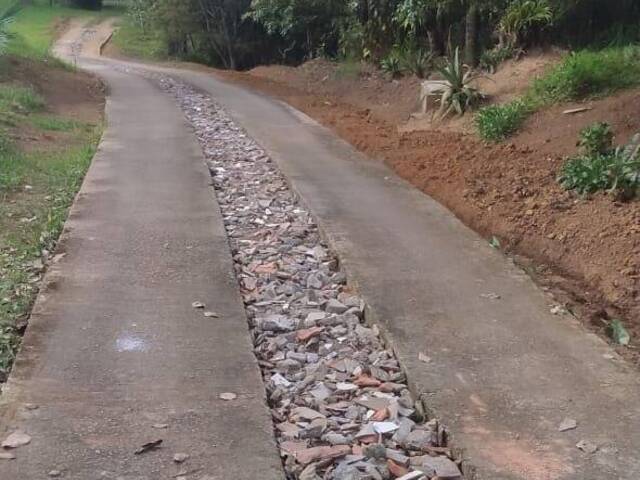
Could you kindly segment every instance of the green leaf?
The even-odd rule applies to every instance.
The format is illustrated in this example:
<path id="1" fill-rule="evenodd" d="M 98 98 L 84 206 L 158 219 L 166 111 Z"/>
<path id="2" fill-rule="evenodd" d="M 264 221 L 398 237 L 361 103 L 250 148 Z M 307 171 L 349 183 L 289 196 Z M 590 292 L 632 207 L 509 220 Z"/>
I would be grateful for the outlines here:
<path id="1" fill-rule="evenodd" d="M 614 342 L 620 345 L 628 345 L 630 341 L 630 334 L 625 328 L 620 320 L 614 318 L 610 324 L 611 336 Z"/>
<path id="2" fill-rule="evenodd" d="M 500 249 L 501 247 L 500 241 L 499 240 L 496 236 L 492 236 L 492 237 L 489 241 L 489 245 L 494 248 L 496 249 Z"/>

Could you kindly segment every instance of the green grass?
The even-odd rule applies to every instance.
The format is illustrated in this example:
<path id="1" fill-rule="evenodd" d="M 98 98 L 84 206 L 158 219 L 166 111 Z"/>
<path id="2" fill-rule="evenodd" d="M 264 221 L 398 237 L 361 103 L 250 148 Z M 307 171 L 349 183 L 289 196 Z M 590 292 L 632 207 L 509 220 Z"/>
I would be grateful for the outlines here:
<path id="1" fill-rule="evenodd" d="M 474 118 L 475 124 L 481 138 L 492 141 L 502 141 L 519 129 L 529 115 L 536 108 L 526 99 L 519 99 L 505 104 L 493 105 L 485 107 L 479 110 Z"/>
<path id="2" fill-rule="evenodd" d="M 119 15 L 123 8 L 111 7 L 98 12 L 77 9 L 61 6 L 50 7 L 47 0 L 35 0 L 32 4 L 22 9 L 18 14 L 14 23 L 11 28 L 14 37 L 9 44 L 8 53 L 41 60 L 50 58 L 49 51 L 54 39 L 56 24 L 66 19 L 77 17 L 89 17 L 97 20 L 101 17 Z M 6 3 L 11 0 L 0 0 L 0 4 Z"/>
<path id="3" fill-rule="evenodd" d="M 71 132 L 83 128 L 91 128 L 86 124 L 73 120 L 55 116 L 43 115 L 34 115 L 29 118 L 31 125 L 41 130 L 64 132 Z"/>
<path id="4" fill-rule="evenodd" d="M 160 31 L 150 28 L 145 32 L 134 23 L 131 18 L 123 17 L 119 25 L 112 38 L 113 45 L 123 54 L 129 57 L 141 59 L 154 60 L 165 60 L 168 58 L 167 45 L 166 41 Z"/>
<path id="5" fill-rule="evenodd" d="M 44 99 L 30 87 L 26 87 L 13 85 L 4 85 L 0 84 L 0 112 L 12 112 L 27 113 L 39 111 L 43 109 L 45 105 Z"/>
<path id="6" fill-rule="evenodd" d="M 496 141 L 503 140 L 517 131 L 529 115 L 541 108 L 556 103 L 574 101 L 607 95 L 622 89 L 640 85 L 640 46 L 612 47 L 599 50 L 582 50 L 569 55 L 558 65 L 540 78 L 536 79 L 523 97 L 506 104 L 489 106 L 482 109 L 476 114 L 475 120 L 479 135 L 485 140 Z"/>
<path id="7" fill-rule="evenodd" d="M 36 294 L 43 251 L 52 251 L 63 227 L 67 214 L 93 156 L 100 136 L 100 128 L 83 129 L 74 140 L 75 146 L 52 152 L 21 152 L 10 146 L 0 152 L 0 377 L 7 373 L 12 363 L 19 344 L 20 335 L 17 326 L 27 317 Z"/>

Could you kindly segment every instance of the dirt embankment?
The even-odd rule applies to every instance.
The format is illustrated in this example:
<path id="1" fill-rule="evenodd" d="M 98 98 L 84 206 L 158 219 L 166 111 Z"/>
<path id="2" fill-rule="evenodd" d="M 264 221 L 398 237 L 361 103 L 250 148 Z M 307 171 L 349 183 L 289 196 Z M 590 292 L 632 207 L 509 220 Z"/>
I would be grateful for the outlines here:
<path id="1" fill-rule="evenodd" d="M 592 110 L 573 116 L 561 114 L 568 106 L 564 105 L 533 115 L 520 134 L 504 145 L 486 145 L 470 132 L 469 117 L 437 126 L 429 124 L 425 131 L 405 122 L 418 105 L 419 81 L 409 78 L 392 81 L 375 72 L 344 72 L 329 62 L 315 61 L 298 68 L 262 67 L 247 73 L 220 73 L 225 77 L 280 98 L 326 125 L 366 154 L 385 161 L 401 176 L 449 208 L 465 223 L 486 237 L 497 236 L 504 250 L 514 255 L 539 282 L 557 292 L 558 299 L 596 330 L 603 334 L 608 318 L 624 318 L 634 340 L 631 347 L 623 352 L 639 361 L 638 349 L 640 334 L 640 202 L 618 203 L 602 193 L 584 199 L 564 190 L 557 183 L 556 178 L 565 156 L 576 152 L 576 138 L 580 129 L 595 121 L 609 121 L 621 142 L 640 130 L 640 90 L 629 91 L 587 104 Z M 486 85 L 499 100 L 511 98 L 558 56 L 553 54 L 508 65 Z"/>
<path id="2" fill-rule="evenodd" d="M 22 57 L 7 57 L 5 69 L 0 76 L 0 82 L 23 87 L 30 87 L 43 98 L 46 106 L 43 114 L 92 125 L 97 125 L 102 121 L 104 109 L 104 86 L 96 77 L 86 73 L 52 66 Z M 27 122 L 20 122 L 14 125 L 8 125 L 9 134 L 19 147 L 25 150 L 47 150 L 67 147 L 74 136 L 72 132 L 40 129 L 33 127 Z"/>

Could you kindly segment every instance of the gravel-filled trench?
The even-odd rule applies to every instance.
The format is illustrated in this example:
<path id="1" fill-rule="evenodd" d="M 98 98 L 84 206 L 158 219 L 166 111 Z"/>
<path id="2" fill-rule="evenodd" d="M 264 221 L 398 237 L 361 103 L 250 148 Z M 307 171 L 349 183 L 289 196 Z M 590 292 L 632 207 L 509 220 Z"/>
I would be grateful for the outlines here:
<path id="1" fill-rule="evenodd" d="M 168 77 L 152 74 L 162 87 L 176 98 L 194 129 L 207 161 L 230 242 L 236 272 L 250 325 L 255 354 L 261 367 L 277 441 L 288 479 L 316 480 L 451 479 L 461 478 L 459 464 L 451 457 L 445 429 L 435 419 L 423 420 L 406 383 L 405 374 L 391 350 L 385 346 L 376 327 L 365 324 L 363 301 L 349 286 L 336 258 L 322 238 L 316 221 L 290 188 L 282 173 L 261 147 L 233 122 L 227 113 L 211 98 Z"/>

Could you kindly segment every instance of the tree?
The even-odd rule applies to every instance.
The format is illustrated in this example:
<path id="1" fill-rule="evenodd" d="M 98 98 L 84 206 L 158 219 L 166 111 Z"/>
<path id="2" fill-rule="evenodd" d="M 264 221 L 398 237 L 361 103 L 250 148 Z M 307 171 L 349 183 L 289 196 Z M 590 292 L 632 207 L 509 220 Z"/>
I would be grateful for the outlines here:
<path id="1" fill-rule="evenodd" d="M 154 4 L 153 0 L 129 0 L 128 13 L 138 27 L 142 30 L 143 34 L 146 34 L 148 25 L 150 23 Z"/>
<path id="2" fill-rule="evenodd" d="M 341 22 L 347 14 L 347 2 L 343 0 L 253 0 L 249 10 L 245 17 L 251 19 L 263 27 L 268 34 L 284 39 L 293 48 L 302 49 L 305 58 L 313 58 L 318 52 L 329 53 L 335 53 L 338 42 L 338 32 Z"/>
<path id="3" fill-rule="evenodd" d="M 469 0 L 469 4 L 467 8 L 465 26 L 465 63 L 473 67 L 477 66 L 478 58 L 478 50 L 477 46 L 478 34 L 478 5 L 476 0 Z"/>
<path id="4" fill-rule="evenodd" d="M 103 6 L 103 0 L 72 0 L 72 5 L 81 8 L 93 10 L 101 10 Z"/>
<path id="5" fill-rule="evenodd" d="M 208 43 L 224 64 L 225 68 L 237 69 L 237 47 L 242 35 L 242 27 L 243 17 L 250 4 L 250 0 L 196 0 L 196 9 L 205 31 Z"/>

